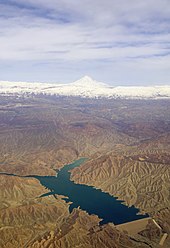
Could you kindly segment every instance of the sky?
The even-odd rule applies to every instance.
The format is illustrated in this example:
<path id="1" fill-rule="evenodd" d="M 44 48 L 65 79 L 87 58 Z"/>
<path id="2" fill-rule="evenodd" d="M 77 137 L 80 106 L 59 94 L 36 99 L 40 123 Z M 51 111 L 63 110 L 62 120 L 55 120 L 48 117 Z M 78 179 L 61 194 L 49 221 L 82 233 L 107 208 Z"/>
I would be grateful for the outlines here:
<path id="1" fill-rule="evenodd" d="M 6 0 L 0 0 L 0 80 L 19 81 L 57 82 L 62 83 L 72 82 L 86 75 L 88 75 L 97 80 L 114 85 L 170 85 L 170 0 L 80 0 Z"/>

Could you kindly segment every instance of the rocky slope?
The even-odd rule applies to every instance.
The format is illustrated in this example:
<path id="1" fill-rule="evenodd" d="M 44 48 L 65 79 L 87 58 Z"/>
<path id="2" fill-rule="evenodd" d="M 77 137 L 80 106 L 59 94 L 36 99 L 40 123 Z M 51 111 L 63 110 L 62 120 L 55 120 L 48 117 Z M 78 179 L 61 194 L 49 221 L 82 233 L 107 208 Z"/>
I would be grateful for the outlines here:
<path id="1" fill-rule="evenodd" d="M 42 187 L 36 179 L 28 178 L 21 178 L 13 176 L 0 175 L 0 237 L 1 235 L 0 243 L 0 247 L 4 248 L 11 247 L 25 247 L 25 244 L 34 237 L 40 235 L 51 228 L 55 228 L 56 223 L 60 224 L 63 218 L 69 215 L 68 206 L 64 201 L 59 199 L 57 200 L 53 197 L 39 198 L 40 195 L 48 191 Z"/>

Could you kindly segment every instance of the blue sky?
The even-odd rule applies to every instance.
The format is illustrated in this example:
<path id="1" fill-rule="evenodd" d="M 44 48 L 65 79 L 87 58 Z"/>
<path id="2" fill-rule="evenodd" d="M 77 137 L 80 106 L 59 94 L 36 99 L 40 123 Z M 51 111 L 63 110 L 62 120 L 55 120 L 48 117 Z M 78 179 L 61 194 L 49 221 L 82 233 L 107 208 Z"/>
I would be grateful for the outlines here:
<path id="1" fill-rule="evenodd" d="M 23 81 L 60 82 L 71 82 L 85 75 L 89 75 L 97 80 L 105 82 L 114 85 L 135 85 L 170 84 L 170 0 L 164 0 L 81 0 L 26 0 L 0 0 L 0 80 Z"/>

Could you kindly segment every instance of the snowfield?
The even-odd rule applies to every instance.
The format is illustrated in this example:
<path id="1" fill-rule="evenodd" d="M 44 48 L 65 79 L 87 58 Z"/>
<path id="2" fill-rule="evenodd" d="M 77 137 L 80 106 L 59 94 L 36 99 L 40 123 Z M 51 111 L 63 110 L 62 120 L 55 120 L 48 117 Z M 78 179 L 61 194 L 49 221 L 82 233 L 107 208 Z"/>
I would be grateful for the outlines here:
<path id="1" fill-rule="evenodd" d="M 8 95 L 15 94 L 13 95 L 32 94 L 45 94 L 50 95 L 71 96 L 76 96 L 92 98 L 98 98 L 102 97 L 109 98 L 114 98 L 137 99 L 153 99 L 170 98 L 170 85 L 158 86 L 120 86 L 114 87 L 94 80 L 87 76 L 86 76 L 81 79 L 72 83 L 68 84 L 40 83 L 16 82 L 0 81 L 0 95 Z"/>

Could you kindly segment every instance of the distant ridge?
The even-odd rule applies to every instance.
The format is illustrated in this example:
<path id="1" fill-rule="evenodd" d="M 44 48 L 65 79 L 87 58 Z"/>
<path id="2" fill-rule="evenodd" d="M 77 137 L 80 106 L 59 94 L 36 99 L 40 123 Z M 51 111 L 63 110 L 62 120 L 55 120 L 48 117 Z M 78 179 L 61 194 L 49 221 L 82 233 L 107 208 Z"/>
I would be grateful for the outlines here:
<path id="1" fill-rule="evenodd" d="M 162 86 L 120 86 L 114 87 L 98 81 L 94 80 L 88 76 L 86 76 L 76 81 L 68 84 L 40 83 L 16 82 L 0 81 L 0 94 L 7 95 L 13 94 L 17 95 L 26 94 L 33 94 L 31 93 L 38 94 L 56 95 L 67 96 L 76 96 L 92 98 L 99 98 L 103 97 L 108 98 L 113 98 L 136 99 L 170 99 L 170 86 L 166 85 Z"/>

